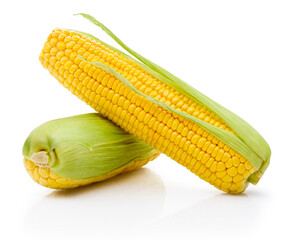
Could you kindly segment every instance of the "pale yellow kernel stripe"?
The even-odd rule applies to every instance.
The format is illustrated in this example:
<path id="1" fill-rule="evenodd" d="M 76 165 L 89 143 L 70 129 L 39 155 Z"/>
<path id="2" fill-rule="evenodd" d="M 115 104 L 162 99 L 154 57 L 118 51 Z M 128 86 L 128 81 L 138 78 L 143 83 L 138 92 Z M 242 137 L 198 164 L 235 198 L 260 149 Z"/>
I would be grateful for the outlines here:
<path id="1" fill-rule="evenodd" d="M 34 181 L 43 186 L 54 189 L 61 189 L 74 188 L 91 184 L 92 183 L 103 181 L 111 178 L 122 173 L 125 173 L 139 168 L 147 164 L 148 162 L 153 160 L 158 157 L 160 153 L 156 151 L 148 157 L 144 159 L 140 159 L 133 161 L 122 167 L 110 173 L 97 177 L 84 180 L 75 180 L 64 178 L 59 176 L 53 172 L 48 168 L 36 166 L 31 160 L 24 158 L 24 164 L 27 171 Z"/>

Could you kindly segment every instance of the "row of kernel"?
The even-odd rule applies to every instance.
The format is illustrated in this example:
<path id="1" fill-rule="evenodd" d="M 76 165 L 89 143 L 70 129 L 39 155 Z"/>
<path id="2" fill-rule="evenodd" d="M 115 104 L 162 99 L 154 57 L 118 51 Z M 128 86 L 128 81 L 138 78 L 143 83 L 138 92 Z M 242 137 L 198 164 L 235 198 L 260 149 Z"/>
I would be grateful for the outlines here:
<path id="1" fill-rule="evenodd" d="M 92 41 L 93 45 L 94 44 L 98 42 Z M 81 44 L 81 45 L 84 44 L 85 44 L 83 40 Z M 87 48 L 86 47 L 85 45 L 85 49 L 86 49 L 90 50 Z M 106 56 L 105 56 L 106 59 L 108 57 Z M 86 38 L 82 38 L 85 39 L 86 42 Z M 100 46 L 102 46 L 101 44 Z M 104 58 L 104 56 L 102 57 Z M 89 43 L 89 45 L 90 45 L 90 44 Z M 89 60 L 89 59 L 88 58 L 88 60 Z"/>
<path id="2" fill-rule="evenodd" d="M 96 42 L 94 41 L 93 41 L 94 43 Z"/>

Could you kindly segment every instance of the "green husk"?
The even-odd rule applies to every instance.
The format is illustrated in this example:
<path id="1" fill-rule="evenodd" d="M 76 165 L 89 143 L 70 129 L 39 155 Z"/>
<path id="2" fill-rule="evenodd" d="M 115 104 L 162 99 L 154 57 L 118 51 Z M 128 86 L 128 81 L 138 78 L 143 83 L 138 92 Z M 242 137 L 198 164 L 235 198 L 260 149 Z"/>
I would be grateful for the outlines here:
<path id="1" fill-rule="evenodd" d="M 131 49 L 126 45 L 109 29 L 93 17 L 87 14 L 80 13 L 75 15 L 80 15 L 87 19 L 94 24 L 100 27 L 104 31 L 122 47 L 133 56 L 137 59 L 134 59 L 121 51 L 107 44 L 88 33 L 76 31 L 86 36 L 102 43 L 112 49 L 118 52 L 127 58 L 133 60 L 148 72 L 166 84 L 177 90 L 179 92 L 191 98 L 212 111 L 216 114 L 229 126 L 235 131 L 236 135 L 207 123 L 186 113 L 174 109 L 160 101 L 142 93 L 133 87 L 132 84 L 112 68 L 100 62 L 92 63 L 94 65 L 101 68 L 117 77 L 121 81 L 129 87 L 136 93 L 146 98 L 152 102 L 172 112 L 180 115 L 194 122 L 231 147 L 251 162 L 251 164 L 258 170 L 251 175 L 248 181 L 254 184 L 257 183 L 267 168 L 269 164 L 271 153 L 269 145 L 255 129 L 242 119 L 230 111 L 198 91 L 180 79 L 158 65 L 145 58 Z"/>
<path id="2" fill-rule="evenodd" d="M 111 172 L 135 160 L 145 158 L 153 154 L 156 150 L 144 142 L 132 135 L 126 132 L 99 114 L 95 113 L 89 113 L 50 121 L 45 123 L 33 130 L 26 140 L 23 147 L 23 156 L 28 159 L 33 160 L 32 154 L 47 153 L 48 159 L 48 167 L 57 174 L 62 177 L 79 180 L 101 176 Z"/>

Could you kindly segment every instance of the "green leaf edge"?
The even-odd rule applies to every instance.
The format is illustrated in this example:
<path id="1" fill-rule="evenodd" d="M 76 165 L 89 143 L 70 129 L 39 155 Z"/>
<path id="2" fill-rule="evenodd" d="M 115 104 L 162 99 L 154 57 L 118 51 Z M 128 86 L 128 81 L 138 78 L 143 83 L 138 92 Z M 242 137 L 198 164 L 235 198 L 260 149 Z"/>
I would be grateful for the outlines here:
<path id="1" fill-rule="evenodd" d="M 112 74 L 138 94 L 146 98 L 156 104 L 170 111 L 180 115 L 194 122 L 231 147 L 251 162 L 251 163 L 257 170 L 257 172 L 253 173 L 248 180 L 253 184 L 257 183 L 267 168 L 269 164 L 271 153 L 270 147 L 260 134 L 255 129 L 242 119 L 230 111 L 201 93 L 197 90 L 163 68 L 140 55 L 131 49 L 126 45 L 109 29 L 93 17 L 87 14 L 79 13 L 74 15 L 80 15 L 99 27 L 104 31 L 124 49 L 139 60 L 139 62 L 128 55 L 91 35 L 83 32 L 78 32 L 84 35 L 102 43 L 107 46 L 139 64 L 142 68 L 160 80 L 188 97 L 193 99 L 199 103 L 212 111 L 216 114 L 229 126 L 235 131 L 236 135 L 207 123 L 190 115 L 172 108 L 160 101 L 142 93 L 133 87 L 132 84 L 113 69 L 99 62 L 96 63 L 97 66 Z"/>

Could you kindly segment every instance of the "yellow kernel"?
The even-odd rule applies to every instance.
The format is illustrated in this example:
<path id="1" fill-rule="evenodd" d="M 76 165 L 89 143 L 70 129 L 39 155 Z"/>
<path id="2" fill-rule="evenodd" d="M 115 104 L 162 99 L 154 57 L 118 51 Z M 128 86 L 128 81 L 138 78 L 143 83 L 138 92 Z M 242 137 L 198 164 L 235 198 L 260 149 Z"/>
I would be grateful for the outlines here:
<path id="1" fill-rule="evenodd" d="M 240 158 L 241 163 L 243 163 L 247 161 L 243 156 Z"/>
<path id="2" fill-rule="evenodd" d="M 39 169 L 39 173 L 42 177 L 47 178 L 48 178 L 49 174 L 49 169 L 48 168 L 40 167 Z"/>
<path id="3" fill-rule="evenodd" d="M 185 163 L 188 164 L 189 164 L 192 159 L 193 158 L 189 155 L 188 154 L 185 160 Z"/>
<path id="4" fill-rule="evenodd" d="M 227 162 L 231 157 L 232 156 L 228 153 L 226 151 L 223 155 L 223 156 L 221 160 L 223 162 Z"/>
<path id="5" fill-rule="evenodd" d="M 66 34 L 62 33 L 58 36 L 58 38 L 61 42 L 62 41 L 66 38 Z"/>
<path id="6" fill-rule="evenodd" d="M 233 159 L 233 164 L 235 167 L 239 166 L 240 162 L 239 158 L 235 157 L 231 158 Z"/>
<path id="7" fill-rule="evenodd" d="M 210 168 L 211 171 L 214 172 L 216 171 L 217 167 L 217 162 L 215 162 L 217 161 L 213 162 Z"/>
<path id="8" fill-rule="evenodd" d="M 56 181 L 56 180 L 49 178 L 46 180 L 48 181 L 48 185 L 49 187 L 53 187 L 54 188 L 59 187 L 59 186 Z"/>
<path id="9" fill-rule="evenodd" d="M 192 144 L 191 144 L 189 148 L 188 147 L 187 152 L 188 154 L 192 154 L 196 148 L 196 146 Z"/>
<path id="10" fill-rule="evenodd" d="M 121 96 L 120 96 L 117 103 L 119 106 L 123 106 L 124 102 L 125 102 L 125 98 Z"/>
<path id="11" fill-rule="evenodd" d="M 156 122 L 156 118 L 152 117 L 151 118 L 148 123 L 148 125 L 151 129 L 153 126 Z"/>
<path id="12" fill-rule="evenodd" d="M 217 155 L 219 151 L 220 150 L 218 146 L 216 146 L 214 150 L 211 154 L 211 156 L 215 158 Z M 217 160 L 217 159 L 216 158 L 216 160 Z"/>
<path id="13" fill-rule="evenodd" d="M 33 169 L 37 166 L 31 161 L 29 160 L 27 160 L 26 166 L 25 164 L 26 169 Z"/>
<path id="14" fill-rule="evenodd" d="M 191 142 L 187 140 L 182 148 L 186 151 L 187 151 L 187 150 L 191 144 Z M 167 135 L 166 136 L 167 138 Z"/>
<path id="15" fill-rule="evenodd" d="M 40 176 L 38 172 L 38 168 L 35 168 L 33 172 L 34 180 L 37 181 L 39 180 Z"/>
<path id="16" fill-rule="evenodd" d="M 43 51 L 47 53 L 51 51 L 52 47 L 52 45 L 48 42 L 47 42 L 44 44 Z"/>
<path id="17" fill-rule="evenodd" d="M 69 68 L 69 72 L 72 74 L 77 70 L 77 66 L 74 64 L 70 66 L 72 67 Z"/>
<path id="18" fill-rule="evenodd" d="M 177 128 L 177 132 L 180 133 L 181 133 L 184 127 L 184 124 L 183 123 L 179 123 L 178 127 Z"/>
<path id="19" fill-rule="evenodd" d="M 222 180 L 218 178 L 215 183 L 215 186 L 218 187 L 222 184 Z"/>
<path id="20" fill-rule="evenodd" d="M 212 141 L 214 137 L 212 136 L 214 135 L 209 134 L 211 135 L 208 135 L 207 139 L 210 141 Z"/>
<path id="21" fill-rule="evenodd" d="M 208 169 L 204 172 L 204 176 L 207 178 L 213 173 Z"/>
<path id="22" fill-rule="evenodd" d="M 214 174 L 216 173 L 212 173 L 210 177 L 209 178 L 211 182 L 214 182 L 217 178 L 218 177 Z"/>
<path id="23" fill-rule="evenodd" d="M 54 47 L 50 50 L 50 54 L 54 56 L 57 54 L 58 50 L 56 47 Z"/>
<path id="24" fill-rule="evenodd" d="M 231 182 L 232 181 L 232 177 L 231 177 L 228 175 L 225 176 L 221 179 L 225 182 Z"/>
<path id="25" fill-rule="evenodd" d="M 182 138 L 182 136 L 181 135 L 177 135 L 177 136 L 174 141 L 174 144 L 178 145 L 180 142 Z"/>
<path id="26" fill-rule="evenodd" d="M 80 38 L 78 35 L 73 35 L 72 38 L 73 41 L 77 42 Z"/>
<path id="27" fill-rule="evenodd" d="M 204 130 L 200 127 L 199 127 L 196 132 L 197 134 L 202 135 L 204 132 Z"/>
<path id="28" fill-rule="evenodd" d="M 230 188 L 228 189 L 232 192 L 235 192 L 238 188 L 239 187 L 235 184 L 232 184 Z"/>
<path id="29" fill-rule="evenodd" d="M 207 139 L 203 137 L 202 137 L 198 140 L 197 145 L 199 148 L 202 148 L 205 143 L 206 143 Z"/>
<path id="30" fill-rule="evenodd" d="M 178 149 L 177 153 L 176 154 L 177 159 L 181 159 L 181 154 L 182 156 L 183 150 L 182 149 Z"/>
<path id="31" fill-rule="evenodd" d="M 59 176 L 53 172 L 51 170 L 49 176 L 51 177 L 49 178 L 58 179 L 59 177 Z"/>
<path id="32" fill-rule="evenodd" d="M 51 38 L 50 43 L 52 46 L 56 46 L 57 42 L 58 44 L 58 39 L 56 38 Z"/>
<path id="33" fill-rule="evenodd" d="M 218 143 L 218 145 L 221 149 L 222 148 L 226 145 L 221 141 Z"/>
<path id="34" fill-rule="evenodd" d="M 224 153 L 225 153 L 223 149 L 220 149 L 216 157 L 216 160 L 219 161 L 222 159 Z"/>
<path id="35" fill-rule="evenodd" d="M 199 152 L 197 156 L 197 160 L 199 160 L 200 161 L 203 157 L 205 153 L 204 152 L 199 150 Z"/>
<path id="36" fill-rule="evenodd" d="M 231 185 L 231 183 L 227 182 L 222 182 L 221 187 L 222 190 L 228 192 L 228 189 Z"/>
<path id="37" fill-rule="evenodd" d="M 238 173 L 243 174 L 245 171 L 246 170 L 244 165 L 242 164 L 241 163 L 238 167 Z"/>
<path id="38" fill-rule="evenodd" d="M 51 56 L 49 53 L 45 53 L 43 57 L 45 62 L 47 63 L 49 60 Z"/>
<path id="39" fill-rule="evenodd" d="M 243 179 L 243 175 L 237 174 L 234 178 L 233 176 L 233 181 L 236 182 L 242 181 Z"/>
<path id="40" fill-rule="evenodd" d="M 66 43 L 66 48 L 71 49 L 75 46 L 75 42 L 74 41 L 70 41 Z"/>
<path id="41" fill-rule="evenodd" d="M 207 142 L 203 145 L 202 150 L 205 151 L 207 150 L 211 143 L 209 140 L 208 142 L 206 138 L 206 140 Z"/>
<path id="42" fill-rule="evenodd" d="M 180 140 L 179 145 L 180 149 L 181 147 L 182 149 L 185 144 L 187 140 L 187 138 L 183 137 L 180 135 L 179 134 L 181 140 Z"/>
<path id="43" fill-rule="evenodd" d="M 65 50 L 65 43 L 63 41 L 59 41 L 57 44 L 57 48 L 60 50 Z"/>
<path id="44" fill-rule="evenodd" d="M 208 147 L 207 152 L 209 154 L 211 154 L 214 150 L 216 146 L 213 144 L 212 144 Z"/>
<path id="45" fill-rule="evenodd" d="M 64 52 L 63 51 L 59 51 L 58 53 L 57 51 L 56 58 L 59 60 L 61 60 L 62 57 L 64 57 Z M 66 59 L 67 61 L 67 58 Z"/>
<path id="46" fill-rule="evenodd" d="M 198 144 L 197 143 L 200 138 L 200 136 L 196 134 L 191 138 L 191 142 L 194 144 Z"/>
<path id="47" fill-rule="evenodd" d="M 58 38 L 58 37 L 61 33 L 63 31 L 56 29 L 58 30 L 53 30 L 51 35 L 53 36 L 51 37 L 57 38 Z"/>
<path id="48" fill-rule="evenodd" d="M 235 156 L 235 151 L 232 149 L 230 149 L 229 152 L 232 156 Z"/>
<path id="49" fill-rule="evenodd" d="M 213 143 L 217 145 L 219 142 L 220 141 L 216 138 L 215 137 L 212 141 Z"/>
<path id="50" fill-rule="evenodd" d="M 227 172 L 226 174 L 226 171 L 222 171 L 220 172 L 216 172 L 216 176 L 219 178 L 224 178 L 222 177 L 226 176 Z"/>
<path id="51" fill-rule="evenodd" d="M 204 173 L 207 169 L 204 165 L 201 165 L 197 172 L 195 173 L 199 175 L 200 175 Z M 201 175 L 201 177 L 202 177 L 202 176 Z"/>
<path id="52" fill-rule="evenodd" d="M 48 181 L 44 178 L 40 177 L 39 180 L 39 184 L 43 186 L 48 186 Z"/>
<path id="53" fill-rule="evenodd" d="M 137 117 L 139 121 L 143 121 L 144 118 L 146 114 L 145 111 L 141 111 L 138 116 L 139 117 Z"/>
<path id="54" fill-rule="evenodd" d="M 165 126 L 161 123 L 159 123 L 159 124 L 156 131 L 158 131 L 156 132 L 161 134 L 162 130 L 164 127 Z"/>
<path id="55" fill-rule="evenodd" d="M 133 114 L 136 118 L 141 112 L 143 110 L 139 107 L 136 107 L 136 108 L 133 113 Z"/>
<path id="56" fill-rule="evenodd" d="M 230 159 L 225 163 L 227 168 L 231 168 L 233 165 L 233 161 L 234 160 Z"/>
<path id="57" fill-rule="evenodd" d="M 187 156 L 187 153 L 182 151 L 181 149 L 182 153 L 180 159 L 183 161 L 185 161 Z"/>
<path id="58" fill-rule="evenodd" d="M 234 177 L 237 173 L 237 168 L 233 167 L 232 167 L 228 169 L 227 172 L 230 176 Z"/>
<path id="59" fill-rule="evenodd" d="M 206 163 L 210 158 L 210 155 L 206 153 L 205 153 L 202 159 L 201 160 L 202 163 Z"/>
<path id="60" fill-rule="evenodd" d="M 191 139 L 195 134 L 195 132 L 190 130 L 187 135 L 187 139 Z"/>
<path id="61" fill-rule="evenodd" d="M 244 164 L 244 165 L 247 170 L 251 169 L 252 166 L 250 162 L 248 161 L 247 160 Z"/>
<path id="62" fill-rule="evenodd" d="M 210 158 L 206 163 L 205 166 L 209 168 L 212 164 L 214 162 L 214 158 Z"/>
<path id="63" fill-rule="evenodd" d="M 226 152 L 228 152 L 230 149 L 231 148 L 227 145 L 226 145 L 223 147 Z"/>
<path id="64" fill-rule="evenodd" d="M 201 165 L 201 162 L 199 161 L 198 160 L 195 164 L 194 168 L 193 169 L 192 168 L 193 172 L 197 172 Z"/>
<path id="65" fill-rule="evenodd" d="M 157 120 L 161 122 L 162 122 L 163 119 L 165 115 L 165 111 L 164 113 L 163 111 L 159 113 L 157 117 Z"/>
<path id="66" fill-rule="evenodd" d="M 186 136 L 188 133 L 189 129 L 186 127 L 185 126 L 181 132 L 181 135 L 184 136 Z"/>
<path id="67" fill-rule="evenodd" d="M 67 61 L 64 65 L 65 69 L 68 70 L 69 70 L 72 65 L 72 61 Z M 82 74 L 81 73 L 81 75 L 82 75 Z M 82 80 L 83 80 L 83 79 L 82 78 Z"/>
<path id="68" fill-rule="evenodd" d="M 223 162 L 219 162 L 217 168 L 217 170 L 218 172 L 223 171 L 226 169 L 225 164 Z"/>
<path id="69" fill-rule="evenodd" d="M 174 119 L 174 120 L 171 127 L 173 130 L 176 130 L 179 124 L 179 120 L 178 119 Z"/>

